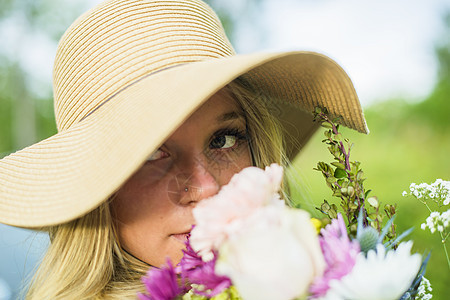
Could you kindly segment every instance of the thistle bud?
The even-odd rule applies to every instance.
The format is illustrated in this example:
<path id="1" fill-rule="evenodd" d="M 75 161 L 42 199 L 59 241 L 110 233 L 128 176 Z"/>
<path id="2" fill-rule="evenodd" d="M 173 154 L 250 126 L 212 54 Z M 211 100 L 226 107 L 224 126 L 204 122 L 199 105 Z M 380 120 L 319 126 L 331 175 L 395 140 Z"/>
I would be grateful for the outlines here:
<path id="1" fill-rule="evenodd" d="M 378 231 L 374 228 L 369 226 L 362 229 L 363 230 L 359 233 L 358 231 L 357 241 L 358 239 L 360 246 L 362 252 L 366 253 L 370 250 L 372 250 L 376 249 L 377 242 L 379 237 L 379 235 Z"/>

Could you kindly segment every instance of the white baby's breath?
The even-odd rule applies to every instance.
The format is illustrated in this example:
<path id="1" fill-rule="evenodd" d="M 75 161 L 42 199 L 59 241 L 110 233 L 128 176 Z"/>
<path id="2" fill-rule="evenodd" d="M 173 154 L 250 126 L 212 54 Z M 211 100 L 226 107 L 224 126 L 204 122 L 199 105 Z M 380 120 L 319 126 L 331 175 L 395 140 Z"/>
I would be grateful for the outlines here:
<path id="1" fill-rule="evenodd" d="M 425 183 L 415 184 L 417 183 L 410 183 L 410 191 L 409 193 L 405 191 L 401 195 L 405 196 L 409 194 L 424 202 L 431 199 L 438 203 L 442 203 L 444 205 L 450 205 L 450 181 L 445 181 L 441 179 L 437 179 L 434 183 L 429 184 Z"/>
<path id="2" fill-rule="evenodd" d="M 432 293 L 431 295 L 432 289 L 431 285 L 429 281 L 429 280 L 424 277 L 423 277 L 419 286 L 417 295 L 416 295 L 415 299 L 418 300 L 428 300 L 432 298 Z"/>
<path id="3" fill-rule="evenodd" d="M 425 230 L 428 227 L 431 233 L 435 233 L 437 231 L 442 233 L 443 232 L 449 229 L 450 221 L 450 209 L 441 214 L 438 212 L 431 212 L 429 217 L 427 217 L 426 222 L 421 224 L 421 229 Z"/>

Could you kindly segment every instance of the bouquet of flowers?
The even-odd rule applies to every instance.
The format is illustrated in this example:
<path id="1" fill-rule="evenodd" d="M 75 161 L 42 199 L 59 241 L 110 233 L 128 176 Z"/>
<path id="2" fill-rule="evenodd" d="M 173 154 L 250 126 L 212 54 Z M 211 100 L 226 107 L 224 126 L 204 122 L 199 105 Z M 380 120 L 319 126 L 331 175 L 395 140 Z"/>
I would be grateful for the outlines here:
<path id="1" fill-rule="evenodd" d="M 325 201 L 318 209 L 328 217 L 322 220 L 311 218 L 308 212 L 301 209 L 288 207 L 280 196 L 280 188 L 283 176 L 283 167 L 273 164 L 264 170 L 254 167 L 250 167 L 233 176 L 228 185 L 222 187 L 217 195 L 201 201 L 193 210 L 196 223 L 187 241 L 182 260 L 176 267 L 168 260 L 164 267 L 151 269 L 142 280 L 149 294 L 139 294 L 141 300 L 198 299 L 290 300 L 295 299 L 356 299 L 360 300 L 427 299 L 431 298 L 429 282 L 423 277 L 429 256 L 411 253 L 412 241 L 400 242 L 409 232 L 396 236 L 394 221 L 395 206 L 386 206 L 382 215 L 377 197 L 369 197 L 369 192 L 364 190 L 362 171 L 359 163 L 349 161 L 349 153 L 352 145 L 341 137 L 335 120 L 329 120 L 325 109 L 316 109 L 316 118 L 327 128 L 325 141 L 335 159 L 331 165 L 319 161 L 317 168 L 324 176 L 334 195 L 340 199 L 340 207 Z M 383 226 L 383 217 L 389 217 Z"/>

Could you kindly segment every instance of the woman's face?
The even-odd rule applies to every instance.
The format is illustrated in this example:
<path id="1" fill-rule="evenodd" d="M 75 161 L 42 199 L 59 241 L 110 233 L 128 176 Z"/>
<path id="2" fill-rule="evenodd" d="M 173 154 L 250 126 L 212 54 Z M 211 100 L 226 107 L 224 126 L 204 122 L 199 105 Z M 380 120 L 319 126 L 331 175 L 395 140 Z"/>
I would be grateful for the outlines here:
<path id="1" fill-rule="evenodd" d="M 119 190 L 111 205 L 113 214 L 115 218 L 122 247 L 136 257 L 154 266 L 161 266 L 169 256 L 173 263 L 179 263 L 186 238 L 194 223 L 192 210 L 199 201 L 217 193 L 221 186 L 227 184 L 233 175 L 251 164 L 251 158 L 246 131 L 246 124 L 242 111 L 233 99 L 226 92 L 221 91 L 212 97 L 204 104 L 171 135 L 160 148 L 151 155 L 145 163 Z"/>

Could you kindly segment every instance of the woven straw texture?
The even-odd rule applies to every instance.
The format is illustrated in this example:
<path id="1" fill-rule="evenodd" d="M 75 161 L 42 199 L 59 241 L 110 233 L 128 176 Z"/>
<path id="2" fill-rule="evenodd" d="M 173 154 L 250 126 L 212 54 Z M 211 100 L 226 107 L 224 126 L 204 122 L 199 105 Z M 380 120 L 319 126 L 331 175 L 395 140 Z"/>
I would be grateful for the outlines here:
<path id="1" fill-rule="evenodd" d="M 322 55 L 310 52 L 268 53 L 236 55 L 226 36 L 216 15 L 206 4 L 197 0 L 170 1 L 166 0 L 116 0 L 104 2 L 83 15 L 66 31 L 59 44 L 54 70 L 54 99 L 58 133 L 47 139 L 3 158 L 0 162 L 0 222 L 21 227 L 40 228 L 73 220 L 92 210 L 113 194 L 121 185 L 166 138 L 203 103 L 216 92 L 239 75 L 272 99 L 270 109 L 283 124 L 288 143 L 288 154 L 293 158 L 318 126 L 312 123 L 311 111 L 318 105 L 327 107 L 333 116 L 342 116 L 342 124 L 362 132 L 368 132 L 359 102 L 352 84 L 345 72 L 333 61 Z"/>

